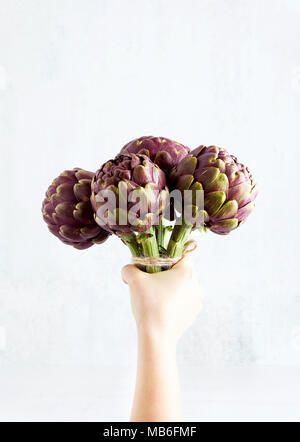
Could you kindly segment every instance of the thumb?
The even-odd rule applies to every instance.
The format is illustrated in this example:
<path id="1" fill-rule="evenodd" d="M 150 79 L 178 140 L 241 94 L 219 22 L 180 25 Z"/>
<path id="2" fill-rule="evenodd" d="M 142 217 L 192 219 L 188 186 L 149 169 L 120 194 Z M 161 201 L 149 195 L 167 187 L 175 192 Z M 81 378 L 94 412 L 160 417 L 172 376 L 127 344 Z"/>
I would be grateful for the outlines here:
<path id="1" fill-rule="evenodd" d="M 122 270 L 121 275 L 122 273 L 122 278 L 125 284 L 129 284 L 129 285 L 137 278 L 143 275 L 143 272 L 140 270 L 134 265 L 127 265 L 123 267 Z"/>

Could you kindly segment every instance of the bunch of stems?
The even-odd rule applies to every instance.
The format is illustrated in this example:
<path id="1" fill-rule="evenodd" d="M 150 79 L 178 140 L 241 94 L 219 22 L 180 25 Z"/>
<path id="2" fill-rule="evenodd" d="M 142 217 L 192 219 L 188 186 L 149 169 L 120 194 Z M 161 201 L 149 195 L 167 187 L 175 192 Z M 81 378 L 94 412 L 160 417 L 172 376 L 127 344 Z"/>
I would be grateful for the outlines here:
<path id="1" fill-rule="evenodd" d="M 192 230 L 192 226 L 184 224 L 182 218 L 177 219 L 173 228 L 167 224 L 161 215 L 158 225 L 153 226 L 141 235 L 132 232 L 129 236 L 123 236 L 122 240 L 130 249 L 132 256 L 137 257 L 149 257 L 160 258 L 158 257 L 174 258 L 181 257 L 186 243 Z M 148 273 L 156 273 L 165 270 L 159 266 L 139 266 L 140 268 Z"/>

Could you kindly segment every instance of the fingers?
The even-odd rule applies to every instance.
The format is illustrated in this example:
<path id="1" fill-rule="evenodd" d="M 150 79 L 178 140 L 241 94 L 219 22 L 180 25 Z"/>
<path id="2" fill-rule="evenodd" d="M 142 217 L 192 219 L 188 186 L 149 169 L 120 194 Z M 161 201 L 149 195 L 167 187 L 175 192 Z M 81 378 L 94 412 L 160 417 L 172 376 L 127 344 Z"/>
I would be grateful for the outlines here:
<path id="1" fill-rule="evenodd" d="M 160 278 L 170 272 L 176 272 L 178 276 L 191 277 L 194 272 L 194 268 L 192 260 L 189 256 L 185 256 L 171 269 L 168 272 L 156 273 L 150 275 L 140 270 L 134 265 L 127 265 L 123 267 L 122 272 L 122 278 L 125 284 L 131 285 L 133 282 L 137 283 L 143 278 L 149 277 L 153 279 Z"/>
<path id="2" fill-rule="evenodd" d="M 137 278 L 139 278 L 145 274 L 134 265 L 127 265 L 122 268 L 122 278 L 125 284 L 129 284 L 129 286 L 132 282 L 137 280 Z"/>

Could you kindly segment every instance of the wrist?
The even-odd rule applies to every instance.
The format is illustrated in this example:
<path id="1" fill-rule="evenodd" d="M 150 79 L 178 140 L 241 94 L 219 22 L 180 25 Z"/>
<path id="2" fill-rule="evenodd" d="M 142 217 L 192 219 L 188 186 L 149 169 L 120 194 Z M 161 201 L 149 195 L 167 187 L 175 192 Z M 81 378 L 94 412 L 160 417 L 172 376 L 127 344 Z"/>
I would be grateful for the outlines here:
<path id="1" fill-rule="evenodd" d="M 158 353 L 161 352 L 165 354 L 168 353 L 168 354 L 172 353 L 176 354 L 177 340 L 168 335 L 157 330 L 145 329 L 138 329 L 138 339 L 139 347 L 143 348 L 148 350 L 146 351 L 153 351 Z"/>

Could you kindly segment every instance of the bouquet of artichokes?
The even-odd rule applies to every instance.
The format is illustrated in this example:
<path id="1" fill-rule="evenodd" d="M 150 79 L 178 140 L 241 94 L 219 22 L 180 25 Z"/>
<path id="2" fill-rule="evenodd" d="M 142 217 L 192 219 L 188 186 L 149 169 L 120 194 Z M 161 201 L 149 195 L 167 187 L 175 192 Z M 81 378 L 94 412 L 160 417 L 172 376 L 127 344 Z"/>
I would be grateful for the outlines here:
<path id="1" fill-rule="evenodd" d="M 257 194 L 257 186 L 248 168 L 241 163 L 224 149 L 214 146 L 201 146 L 192 151 L 188 147 L 166 138 L 149 136 L 136 139 L 126 144 L 118 155 L 104 164 L 94 173 L 78 168 L 61 173 L 52 183 L 48 189 L 42 206 L 43 217 L 50 231 L 64 243 L 79 249 L 86 249 L 95 244 L 101 244 L 112 235 L 117 235 L 130 250 L 133 257 L 133 262 L 146 272 L 153 273 L 168 269 L 182 257 L 191 232 L 196 229 L 226 235 L 241 225 L 247 218 L 254 208 Z"/>

